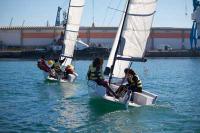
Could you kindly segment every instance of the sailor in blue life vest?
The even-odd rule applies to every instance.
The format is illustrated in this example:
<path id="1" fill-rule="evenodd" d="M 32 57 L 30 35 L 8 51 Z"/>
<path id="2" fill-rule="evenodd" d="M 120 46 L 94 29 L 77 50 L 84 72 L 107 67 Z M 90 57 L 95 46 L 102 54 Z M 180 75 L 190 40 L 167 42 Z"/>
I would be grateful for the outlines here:
<path id="1" fill-rule="evenodd" d="M 101 58 L 97 58 L 93 60 L 93 62 L 89 67 L 89 69 L 87 73 L 88 80 L 90 80 L 94 81 L 99 85 L 100 85 L 104 86 L 107 90 L 107 94 L 109 94 L 115 96 L 117 99 L 118 97 L 115 93 L 115 91 L 114 93 L 110 87 L 109 88 L 108 82 L 104 80 L 103 71 L 102 72 L 103 59 Z"/>
<path id="2" fill-rule="evenodd" d="M 131 101 L 135 100 L 132 98 L 134 98 L 133 95 L 134 97 L 134 92 L 140 92 L 141 94 L 142 90 L 142 84 L 141 80 L 140 80 L 138 75 L 134 72 L 135 71 L 129 68 L 127 68 L 124 70 L 126 81 L 127 79 L 128 84 L 126 85 L 127 89 L 128 87 L 129 93 L 132 92 L 130 100 Z"/>

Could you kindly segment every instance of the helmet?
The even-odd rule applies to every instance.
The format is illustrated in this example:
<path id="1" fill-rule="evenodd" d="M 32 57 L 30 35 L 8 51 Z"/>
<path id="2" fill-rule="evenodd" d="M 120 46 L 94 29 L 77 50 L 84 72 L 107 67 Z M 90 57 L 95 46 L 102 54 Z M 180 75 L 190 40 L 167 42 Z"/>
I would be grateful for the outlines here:
<path id="1" fill-rule="evenodd" d="M 73 71 L 74 67 L 73 65 L 67 65 L 68 70 L 69 69 L 72 69 Z"/>
<path id="2" fill-rule="evenodd" d="M 48 62 L 47 63 L 50 68 L 54 63 L 54 61 L 52 60 L 48 60 Z"/>

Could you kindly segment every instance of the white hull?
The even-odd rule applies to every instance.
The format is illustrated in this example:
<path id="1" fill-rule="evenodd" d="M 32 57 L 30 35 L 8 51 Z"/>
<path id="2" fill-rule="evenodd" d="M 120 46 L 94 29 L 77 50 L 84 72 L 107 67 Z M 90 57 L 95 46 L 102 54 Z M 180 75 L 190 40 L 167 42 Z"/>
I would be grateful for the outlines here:
<path id="1" fill-rule="evenodd" d="M 130 102 L 129 99 L 127 103 L 126 100 L 127 102 L 126 98 L 127 100 L 127 95 L 126 95 L 122 98 L 117 99 L 111 96 L 108 96 L 106 93 L 106 89 L 102 86 L 97 85 L 96 82 L 90 81 L 88 81 L 89 91 L 89 95 L 94 98 L 100 97 L 101 98 L 108 101 L 117 103 L 126 105 L 135 107 L 139 107 L 143 105 L 151 105 L 155 104 L 156 98 L 157 100 L 157 95 L 156 95 L 144 90 L 143 91 L 142 93 L 134 92 L 134 98 L 133 102 Z M 114 90 L 112 91 L 116 91 L 119 87 L 119 86 L 111 84 L 110 87 Z"/>
<path id="2" fill-rule="evenodd" d="M 68 77 L 68 79 L 56 79 L 52 77 L 50 77 L 48 73 L 44 72 L 43 71 L 44 77 L 45 79 L 49 81 L 58 82 L 64 83 L 68 82 L 73 83 L 76 79 L 78 77 L 72 74 L 69 74 Z"/>

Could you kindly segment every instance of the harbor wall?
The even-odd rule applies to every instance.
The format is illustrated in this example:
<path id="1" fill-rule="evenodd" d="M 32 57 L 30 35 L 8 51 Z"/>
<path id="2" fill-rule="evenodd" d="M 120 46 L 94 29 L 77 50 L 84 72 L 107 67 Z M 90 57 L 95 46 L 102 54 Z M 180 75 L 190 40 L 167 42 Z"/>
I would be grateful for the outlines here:
<path id="1" fill-rule="evenodd" d="M 61 27 L 0 27 L 0 45 L 7 46 L 29 47 L 42 47 L 52 45 L 52 43 L 55 38 L 57 41 L 63 28 Z M 154 27 L 151 31 L 150 35 L 148 39 L 147 47 L 147 51 L 156 50 L 163 50 L 167 47 L 171 49 L 190 49 L 189 37 L 191 29 L 185 28 L 164 28 Z M 111 48 L 117 31 L 117 27 L 81 27 L 79 33 L 79 38 L 84 42 L 89 45 L 93 47 L 101 47 L 110 49 Z M 199 47 L 199 44 L 196 46 Z"/>

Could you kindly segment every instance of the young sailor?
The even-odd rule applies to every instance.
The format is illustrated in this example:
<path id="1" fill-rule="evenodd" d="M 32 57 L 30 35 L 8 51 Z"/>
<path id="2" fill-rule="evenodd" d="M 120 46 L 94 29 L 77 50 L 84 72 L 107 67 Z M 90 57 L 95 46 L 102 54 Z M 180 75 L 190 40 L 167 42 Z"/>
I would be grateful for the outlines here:
<path id="1" fill-rule="evenodd" d="M 52 67 L 51 68 L 55 70 L 55 74 L 56 78 L 60 78 L 63 74 L 62 69 L 61 71 L 61 66 L 64 61 L 65 61 L 65 57 L 63 60 L 55 59 L 54 58 L 54 63 Z"/>
<path id="2" fill-rule="evenodd" d="M 103 63 L 103 59 L 99 58 L 97 58 L 93 60 L 93 62 L 89 67 L 88 73 L 87 74 L 88 80 L 90 80 L 94 81 L 99 85 L 100 85 L 104 86 L 107 90 L 108 94 L 112 93 L 110 94 L 114 96 L 117 98 L 119 97 L 112 91 L 112 90 L 109 86 L 108 84 L 104 79 L 102 68 Z"/>
<path id="3" fill-rule="evenodd" d="M 39 69 L 45 71 L 46 72 L 50 72 L 50 68 L 48 66 L 45 61 L 45 57 L 42 55 L 39 60 L 38 59 L 37 65 Z"/>
<path id="4" fill-rule="evenodd" d="M 75 76 L 76 77 L 79 75 L 74 71 L 74 67 L 71 65 L 67 65 L 67 67 L 65 69 L 64 75 L 64 79 L 69 79 L 69 75 L 71 74 Z"/>
<path id="5" fill-rule="evenodd" d="M 47 63 L 49 67 L 50 69 L 51 67 L 49 74 L 50 77 L 55 78 L 56 78 L 56 73 L 54 69 L 52 69 L 54 64 L 54 61 L 52 60 L 48 60 L 48 63 Z"/>
<path id="6" fill-rule="evenodd" d="M 129 68 L 127 68 L 123 71 L 125 72 L 125 77 L 127 80 L 128 84 L 126 85 L 129 91 L 130 90 L 132 92 L 130 101 L 133 101 L 134 92 L 142 92 L 142 84 L 141 80 L 140 80 L 138 75 L 134 72 L 135 71 Z"/>

